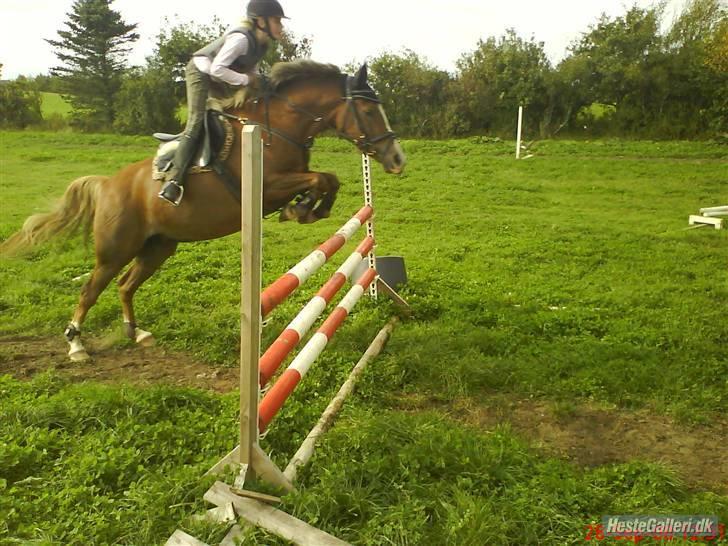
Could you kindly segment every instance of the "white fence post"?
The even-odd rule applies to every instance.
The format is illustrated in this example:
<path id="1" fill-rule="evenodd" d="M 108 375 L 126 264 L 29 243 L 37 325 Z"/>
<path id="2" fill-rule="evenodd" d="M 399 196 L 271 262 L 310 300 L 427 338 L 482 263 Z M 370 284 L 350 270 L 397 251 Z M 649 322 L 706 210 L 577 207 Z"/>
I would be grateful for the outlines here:
<path id="1" fill-rule="evenodd" d="M 523 107 L 519 106 L 518 115 L 517 137 L 516 148 L 516 159 L 520 159 L 522 130 Z"/>

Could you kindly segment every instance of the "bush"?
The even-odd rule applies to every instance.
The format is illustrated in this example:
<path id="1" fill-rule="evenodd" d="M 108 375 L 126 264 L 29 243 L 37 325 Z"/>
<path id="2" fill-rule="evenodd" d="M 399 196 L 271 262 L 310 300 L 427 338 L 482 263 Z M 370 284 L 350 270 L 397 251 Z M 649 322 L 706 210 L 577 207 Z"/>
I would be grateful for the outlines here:
<path id="1" fill-rule="evenodd" d="M 176 116 L 177 102 L 175 98 L 173 78 L 164 71 L 152 69 L 141 70 L 137 69 L 129 72 L 125 77 L 115 100 L 116 117 L 114 123 L 115 130 L 127 134 L 148 134 L 157 131 L 175 131 L 179 128 L 180 123 Z"/>
<path id="2" fill-rule="evenodd" d="M 0 126 L 12 128 L 24 128 L 31 124 L 40 122 L 42 118 L 41 111 L 41 94 L 32 84 L 23 78 L 17 80 L 0 84 Z"/>
<path id="3" fill-rule="evenodd" d="M 451 102 L 450 91 L 452 80 L 449 74 L 430 65 L 428 61 L 408 49 L 400 54 L 385 53 L 371 60 L 371 75 L 370 82 L 386 106 L 388 117 L 399 133 L 411 137 L 433 136 L 442 138 L 447 135 L 458 134 L 463 120 L 447 107 Z"/>
<path id="4" fill-rule="evenodd" d="M 45 114 L 41 122 L 36 128 L 46 131 L 64 131 L 70 129 L 70 124 L 68 118 L 58 113 L 52 113 L 48 114 Z"/>

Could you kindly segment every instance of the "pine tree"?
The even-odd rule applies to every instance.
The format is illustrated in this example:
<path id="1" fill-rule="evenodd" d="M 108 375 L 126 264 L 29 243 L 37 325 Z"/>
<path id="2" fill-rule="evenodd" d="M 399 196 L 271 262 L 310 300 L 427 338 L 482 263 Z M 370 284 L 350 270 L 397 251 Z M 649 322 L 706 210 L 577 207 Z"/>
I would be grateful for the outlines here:
<path id="1" fill-rule="evenodd" d="M 98 129 L 111 126 L 115 118 L 114 99 L 120 87 L 130 44 L 140 37 L 134 31 L 137 24 L 128 24 L 123 21 L 119 12 L 112 10 L 110 5 L 114 0 L 75 0 L 71 12 L 67 14 L 66 29 L 58 31 L 59 40 L 46 39 L 63 65 L 51 69 L 52 74 L 60 77 L 63 82 L 64 94 L 73 106 L 73 124 L 87 129 Z"/>

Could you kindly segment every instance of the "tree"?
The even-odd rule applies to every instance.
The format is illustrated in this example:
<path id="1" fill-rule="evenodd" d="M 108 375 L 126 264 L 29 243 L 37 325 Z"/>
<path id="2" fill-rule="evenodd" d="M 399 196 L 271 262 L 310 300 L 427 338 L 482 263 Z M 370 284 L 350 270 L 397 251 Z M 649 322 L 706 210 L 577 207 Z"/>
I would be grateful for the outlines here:
<path id="1" fill-rule="evenodd" d="M 200 24 L 188 22 L 173 24 L 165 18 L 162 28 L 155 41 L 155 49 L 151 56 L 147 57 L 147 63 L 150 68 L 160 74 L 165 74 L 174 84 L 174 94 L 178 100 L 182 100 L 186 97 L 185 82 L 185 69 L 194 52 L 198 50 L 224 33 L 226 29 L 216 17 L 210 24 Z"/>
<path id="2" fill-rule="evenodd" d="M 519 106 L 525 106 L 524 127 L 538 128 L 548 105 L 546 79 L 551 67 L 544 50 L 544 44 L 533 39 L 524 40 L 512 29 L 508 29 L 505 34 L 497 40 L 493 37 L 480 41 L 473 52 L 463 55 L 457 64 L 459 72 L 459 92 L 474 130 L 486 130 L 500 132 L 512 132 L 515 116 Z"/>
<path id="3" fill-rule="evenodd" d="M 40 122 L 42 118 L 41 111 L 41 96 L 33 84 L 23 77 L 19 77 L 16 81 L 4 82 L 0 83 L 0 125 L 13 128 L 23 128 L 31 124 Z"/>
<path id="4" fill-rule="evenodd" d="M 38 90 L 42 92 L 57 93 L 61 94 L 63 91 L 63 81 L 57 76 L 52 76 L 49 74 L 39 74 L 33 78 L 34 83 Z"/>
<path id="5" fill-rule="evenodd" d="M 728 18 L 724 14 L 722 19 L 716 26 L 712 34 L 706 42 L 706 56 L 705 63 L 713 70 L 720 73 L 728 73 Z"/>
<path id="6" fill-rule="evenodd" d="M 720 0 L 690 0 L 666 36 L 667 46 L 671 54 L 670 116 L 672 124 L 684 128 L 686 134 L 679 134 L 675 136 L 687 136 L 704 131 L 708 125 L 717 131 L 728 131 L 728 60 L 728 12 Z"/>
<path id="7" fill-rule="evenodd" d="M 116 96 L 114 129 L 124 134 L 150 134 L 156 131 L 176 132 L 180 127 L 180 123 L 176 116 L 178 102 L 175 96 L 175 83 L 165 71 L 152 67 L 129 69 L 124 77 L 119 91 Z"/>
<path id="8" fill-rule="evenodd" d="M 305 58 L 310 58 L 312 46 L 312 38 L 307 36 L 299 37 L 290 31 L 284 30 L 281 40 L 277 41 L 269 50 L 264 58 L 261 62 L 261 70 L 268 71 L 276 62 L 285 62 Z"/>
<path id="9" fill-rule="evenodd" d="M 54 48 L 56 56 L 63 64 L 52 69 L 52 74 L 62 78 L 64 94 L 74 109 L 72 116 L 74 124 L 89 129 L 97 129 L 111 126 L 115 117 L 114 102 L 119 89 L 130 44 L 140 37 L 134 31 L 137 25 L 125 23 L 118 12 L 111 9 L 112 0 L 75 0 L 71 12 L 67 14 L 66 29 L 58 31 L 59 40 L 45 40 Z"/>
<path id="10" fill-rule="evenodd" d="M 430 136 L 441 137 L 459 132 L 462 120 L 450 110 L 451 102 L 448 95 L 451 78 L 447 72 L 439 70 L 410 50 L 406 50 L 400 54 L 383 53 L 369 62 L 370 82 L 387 108 L 387 113 L 391 123 L 401 133 L 411 137 Z"/>
<path id="11" fill-rule="evenodd" d="M 545 83 L 548 100 L 540 123 L 539 132 L 541 136 L 553 136 L 565 127 L 570 125 L 582 107 L 587 106 L 591 104 L 585 82 L 588 78 L 586 63 L 584 58 L 577 56 L 566 57 L 554 70 L 545 73 Z"/>
<path id="12" fill-rule="evenodd" d="M 712 53 L 719 50 L 720 30 L 727 13 L 720 0 L 690 0 L 666 33 L 660 33 L 663 5 L 647 9 L 633 7 L 622 16 L 611 18 L 604 16 L 571 48 L 572 57 L 568 59 L 578 70 L 581 93 L 593 102 L 609 105 L 611 109 L 608 121 L 614 133 L 654 137 L 687 138 L 708 134 L 710 125 L 715 130 L 725 127 L 728 80 L 726 73 L 716 69 Z"/>
<path id="13" fill-rule="evenodd" d="M 712 130 L 716 133 L 724 135 L 728 134 L 728 16 L 723 12 L 720 22 L 716 26 L 712 35 L 706 40 L 705 64 L 714 74 L 714 91 L 712 104 L 708 111 L 709 121 Z"/>
<path id="14" fill-rule="evenodd" d="M 659 32 L 662 15 L 662 6 L 646 9 L 635 7 L 630 8 L 623 16 L 611 18 L 605 15 L 571 48 L 572 55 L 580 60 L 582 71 L 581 80 L 591 101 L 615 107 L 610 121 L 617 132 L 643 135 L 658 132 L 657 124 L 668 102 L 670 90 L 670 59 L 664 48 L 664 39 Z"/>

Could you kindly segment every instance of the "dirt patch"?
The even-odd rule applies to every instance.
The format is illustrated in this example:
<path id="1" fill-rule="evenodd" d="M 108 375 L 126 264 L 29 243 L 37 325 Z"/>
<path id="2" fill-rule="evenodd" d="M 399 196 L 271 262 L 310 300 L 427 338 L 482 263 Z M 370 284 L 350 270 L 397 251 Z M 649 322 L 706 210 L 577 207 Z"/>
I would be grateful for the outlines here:
<path id="1" fill-rule="evenodd" d="M 506 396 L 493 396 L 487 406 L 467 398 L 448 405 L 423 397 L 410 396 L 398 401 L 402 409 L 416 411 L 431 409 L 447 413 L 453 418 L 484 429 L 491 429 L 499 424 L 509 423 L 515 432 L 548 454 L 567 459 L 579 465 L 589 467 L 638 459 L 662 463 L 675 470 L 686 483 L 693 487 L 728 493 L 728 419 L 717 419 L 709 425 L 689 427 L 678 423 L 666 416 L 656 415 L 646 411 L 632 411 L 600 408 L 584 404 L 562 406 L 544 400 L 517 399 Z M 197 361 L 186 355 L 158 347 L 144 348 L 136 346 L 114 347 L 112 339 L 86 339 L 85 343 L 92 356 L 92 361 L 73 363 L 68 360 L 64 340 L 54 338 L 0 337 L 0 374 L 9 374 L 20 379 L 29 379 L 39 372 L 52 369 L 74 381 L 95 381 L 115 384 L 126 383 L 142 386 L 162 383 L 226 392 L 238 389 L 238 368 L 217 367 Z"/>
<path id="2" fill-rule="evenodd" d="M 583 404 L 570 405 L 565 408 L 548 401 L 499 397 L 486 407 L 471 400 L 463 400 L 438 408 L 456 419 L 481 428 L 491 429 L 497 425 L 508 423 L 515 432 L 548 454 L 567 459 L 579 465 L 588 467 L 639 460 L 661 463 L 677 472 L 681 479 L 691 487 L 728 493 L 728 419 L 717 419 L 709 425 L 691 426 L 682 425 L 666 416 L 652 414 L 647 410 L 631 411 L 620 409 L 605 409 Z M 432 404 L 424 400 L 410 401 L 406 405 L 432 409 Z"/>
<path id="3" fill-rule="evenodd" d="M 66 353 L 67 349 L 64 339 L 23 337 L 0 337 L 0 374 L 9 374 L 19 379 L 30 379 L 37 373 L 52 369 L 73 381 L 92 381 L 108 383 L 125 383 L 143 386 L 162 383 L 179 386 L 194 387 L 221 392 L 228 392 L 239 387 L 239 371 L 235 368 L 217 367 L 199 362 L 182 353 L 171 352 L 160 347 L 145 348 L 132 345 L 125 347 L 111 347 L 113 340 L 87 338 L 83 341 L 93 359 L 79 363 L 70 361 Z"/>

